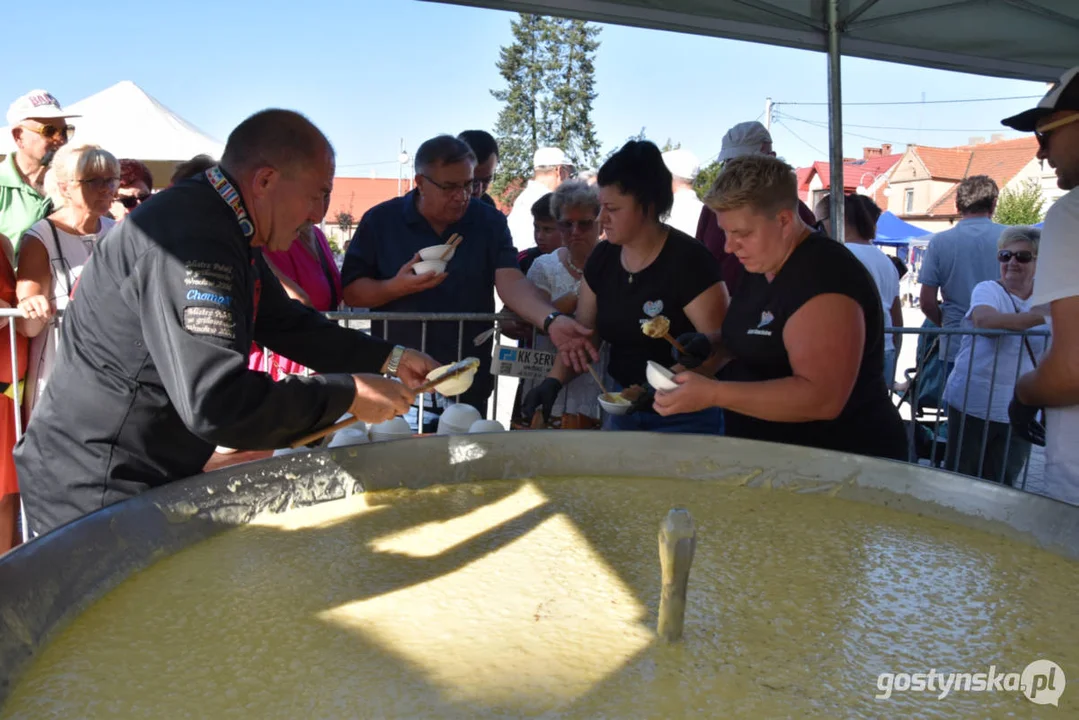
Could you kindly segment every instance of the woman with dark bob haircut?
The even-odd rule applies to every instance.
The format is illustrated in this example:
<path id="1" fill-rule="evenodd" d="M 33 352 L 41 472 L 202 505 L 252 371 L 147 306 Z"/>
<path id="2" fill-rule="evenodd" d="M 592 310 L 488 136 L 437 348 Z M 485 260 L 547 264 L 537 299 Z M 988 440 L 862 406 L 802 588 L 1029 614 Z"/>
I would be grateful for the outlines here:
<path id="1" fill-rule="evenodd" d="M 627 415 L 606 417 L 604 429 L 720 434 L 723 414 L 717 407 L 663 418 L 653 409 L 653 391 L 647 387 L 646 366 L 650 359 L 666 367 L 671 365 L 671 349 L 665 339 L 649 337 L 642 332 L 643 322 L 661 315 L 669 320 L 669 335 L 711 334 L 721 327 L 728 304 L 717 261 L 700 242 L 662 222 L 673 204 L 672 178 L 656 145 L 647 141 L 629 141 L 600 168 L 597 178 L 600 203 L 599 222 L 607 238 L 596 245 L 584 268 L 584 277 L 579 289 L 576 319 L 582 324 L 597 331 L 592 338 L 609 344 L 608 374 L 613 391 L 638 386 L 643 390 Z M 547 378 L 527 394 L 523 406 L 527 418 L 539 407 L 547 416 L 562 386 L 580 372 L 586 371 L 589 360 L 581 352 L 570 357 L 575 368 L 567 367 L 560 358 Z"/>

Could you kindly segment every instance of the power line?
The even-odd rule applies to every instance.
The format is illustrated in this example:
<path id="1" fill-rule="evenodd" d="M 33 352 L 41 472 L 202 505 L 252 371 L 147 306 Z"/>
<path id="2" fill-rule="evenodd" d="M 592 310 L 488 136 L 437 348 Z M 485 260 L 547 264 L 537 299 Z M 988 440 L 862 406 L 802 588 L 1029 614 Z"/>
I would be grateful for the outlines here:
<path id="1" fill-rule="evenodd" d="M 780 119 L 776 118 L 775 123 L 782 126 L 797 139 L 818 154 L 827 154 L 820 150 L 800 136 L 790 128 Z"/>
<path id="2" fill-rule="evenodd" d="M 883 138 L 850 132 L 844 130 L 842 135 L 871 140 L 878 142 L 896 144 L 902 144 L 906 141 L 899 141 L 889 138 Z M 827 123 L 806 120 L 785 114 L 778 114 L 777 118 L 788 119 L 804 123 L 819 129 L 828 129 Z"/>
<path id="3" fill-rule="evenodd" d="M 946 104 L 990 102 L 1037 99 L 1043 96 L 1012 96 L 1010 97 L 981 98 L 915 101 L 887 101 L 842 103 L 843 107 L 854 106 L 890 106 L 913 105 Z M 822 106 L 830 105 L 826 102 L 775 102 L 772 106 L 785 105 Z"/>
<path id="4" fill-rule="evenodd" d="M 923 131 L 928 132 L 977 132 L 988 133 L 1005 132 L 1007 128 L 983 129 L 961 128 L 922 128 L 872 125 L 849 123 L 844 122 L 842 126 L 878 130 L 889 130 L 919 132 Z M 794 120 L 815 124 L 820 123 L 826 125 L 825 121 L 813 121 L 784 114 L 783 117 Z"/>

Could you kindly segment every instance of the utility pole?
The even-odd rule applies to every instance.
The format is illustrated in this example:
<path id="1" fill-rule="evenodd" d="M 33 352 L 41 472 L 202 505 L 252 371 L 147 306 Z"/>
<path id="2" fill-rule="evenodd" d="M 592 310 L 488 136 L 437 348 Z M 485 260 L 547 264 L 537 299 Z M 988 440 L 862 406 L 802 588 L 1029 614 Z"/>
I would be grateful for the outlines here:
<path id="1" fill-rule="evenodd" d="M 772 99 L 770 97 L 766 99 L 764 115 L 764 125 L 767 130 L 771 132 L 773 105 Z"/>

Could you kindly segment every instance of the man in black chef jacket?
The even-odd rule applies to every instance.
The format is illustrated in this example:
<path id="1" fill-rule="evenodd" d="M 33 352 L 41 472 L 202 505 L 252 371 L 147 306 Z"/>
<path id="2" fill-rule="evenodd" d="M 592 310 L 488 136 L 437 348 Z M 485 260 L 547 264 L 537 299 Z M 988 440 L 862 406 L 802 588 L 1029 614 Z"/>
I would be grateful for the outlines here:
<path id="1" fill-rule="evenodd" d="M 365 421 L 380 422 L 406 412 L 414 398 L 406 386 L 417 386 L 436 363 L 429 357 L 341 327 L 288 298 L 262 258 L 261 249 L 286 250 L 303 226 L 320 221 L 334 176 L 334 152 L 326 137 L 301 114 L 269 109 L 247 119 L 230 134 L 219 166 L 181 182 L 142 204 L 101 241 L 84 270 L 63 321 L 58 355 L 42 400 L 14 454 L 30 531 L 39 535 L 104 506 L 201 471 L 217 445 L 241 449 L 274 449 L 331 424 L 348 411 Z M 247 368 L 252 341 L 324 374 L 309 378 L 293 376 L 279 382 Z M 381 375 L 398 375 L 404 384 Z"/>

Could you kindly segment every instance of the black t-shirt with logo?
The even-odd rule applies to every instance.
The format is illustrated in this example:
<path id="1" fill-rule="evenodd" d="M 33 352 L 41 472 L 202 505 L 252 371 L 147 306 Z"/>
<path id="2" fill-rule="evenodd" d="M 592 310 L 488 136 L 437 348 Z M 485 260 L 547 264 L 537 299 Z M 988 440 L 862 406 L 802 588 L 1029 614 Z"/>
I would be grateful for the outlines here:
<path id="1" fill-rule="evenodd" d="M 621 247 L 604 241 L 595 247 L 584 269 L 584 277 L 597 298 L 597 334 L 610 345 L 609 375 L 624 387 L 645 383 L 646 362 L 651 359 L 667 368 L 673 364 L 670 344 L 664 338 L 648 338 L 641 330 L 642 321 L 661 314 L 670 320 L 670 333 L 673 337 L 696 330 L 683 309 L 702 293 L 720 280 L 719 264 L 704 245 L 688 235 L 672 228 L 660 253 L 650 265 L 637 273 L 630 274 L 621 264 Z"/>
<path id="2" fill-rule="evenodd" d="M 860 261 L 841 244 L 821 233 L 813 233 L 796 248 L 771 282 L 762 274 L 746 272 L 732 300 L 722 328 L 723 346 L 735 356 L 719 374 L 721 381 L 763 381 L 793 376 L 782 335 L 789 318 L 811 299 L 821 294 L 840 294 L 852 298 L 862 308 L 866 324 L 864 352 L 854 387 L 842 413 L 834 420 L 797 423 L 770 422 L 727 411 L 725 415 L 727 435 L 906 460 L 906 440 L 899 414 L 892 404 L 883 377 L 884 347 L 884 317 L 876 285 Z"/>

